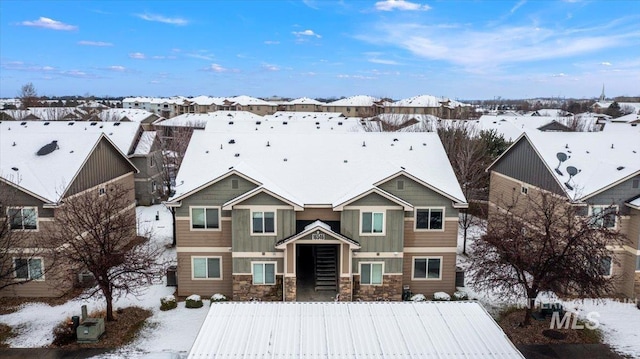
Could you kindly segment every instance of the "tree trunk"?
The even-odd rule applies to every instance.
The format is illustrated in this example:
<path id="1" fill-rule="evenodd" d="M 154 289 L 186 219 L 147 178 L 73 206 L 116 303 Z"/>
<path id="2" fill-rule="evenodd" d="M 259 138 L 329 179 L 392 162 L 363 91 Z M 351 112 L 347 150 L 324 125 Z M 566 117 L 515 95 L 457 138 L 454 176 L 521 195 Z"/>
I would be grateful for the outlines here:
<path id="1" fill-rule="evenodd" d="M 110 290 L 104 292 L 105 297 L 106 301 L 106 321 L 115 321 L 115 319 L 113 315 L 113 301 L 112 294 Z"/>
<path id="2" fill-rule="evenodd" d="M 523 326 L 529 326 L 531 323 L 531 319 L 534 307 L 535 307 L 535 302 L 537 295 L 537 291 L 531 290 L 527 290 L 527 303 L 525 313 L 525 317 L 523 322 Z"/>

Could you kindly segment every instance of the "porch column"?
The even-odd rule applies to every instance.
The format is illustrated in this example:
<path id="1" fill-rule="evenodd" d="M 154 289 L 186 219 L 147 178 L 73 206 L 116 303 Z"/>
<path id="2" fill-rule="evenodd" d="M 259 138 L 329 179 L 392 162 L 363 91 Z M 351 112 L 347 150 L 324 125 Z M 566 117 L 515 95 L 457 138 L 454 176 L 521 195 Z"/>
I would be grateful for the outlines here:
<path id="1" fill-rule="evenodd" d="M 297 287 L 297 281 L 295 268 L 296 248 L 295 243 L 287 244 L 284 252 L 285 258 L 285 267 L 283 284 L 284 288 L 284 301 L 295 301 L 297 295 L 296 291 Z"/>
<path id="2" fill-rule="evenodd" d="M 348 244 L 340 244 L 340 268 L 341 268 L 339 276 L 339 291 L 340 301 L 352 301 L 352 282 L 353 282 L 351 270 L 352 264 L 352 252 Z"/>

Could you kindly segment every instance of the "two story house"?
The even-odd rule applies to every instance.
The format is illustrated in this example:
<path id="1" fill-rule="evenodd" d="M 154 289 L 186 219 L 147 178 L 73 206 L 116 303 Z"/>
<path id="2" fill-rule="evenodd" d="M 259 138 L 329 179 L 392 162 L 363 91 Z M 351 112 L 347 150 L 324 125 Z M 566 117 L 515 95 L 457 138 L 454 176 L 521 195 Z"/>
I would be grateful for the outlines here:
<path id="1" fill-rule="evenodd" d="M 53 256 L 46 245 L 47 233 L 58 225 L 56 220 L 67 199 L 92 190 L 101 194 L 116 185 L 128 191 L 131 205 L 125 210 L 135 213 L 134 176 L 137 170 L 130 160 L 123 154 L 109 137 L 103 133 L 87 132 L 80 135 L 71 132 L 41 131 L 28 131 L 29 127 L 44 126 L 42 122 L 35 122 L 20 131 L 18 122 L 1 122 L 0 127 L 0 209 L 2 216 L 6 216 L 7 232 L 2 232 L 2 245 L 0 256 L 1 287 L 0 296 L 43 297 L 54 297 L 62 295 L 78 282 L 78 271 L 61 264 L 52 267 Z"/>
<path id="2" fill-rule="evenodd" d="M 176 193 L 167 203 L 175 213 L 178 296 L 187 296 L 195 293 L 205 296 L 221 293 L 235 300 L 255 300 L 295 301 L 302 287 L 335 292 L 343 300 L 400 300 L 405 286 L 415 293 L 430 295 L 438 291 L 454 292 L 455 285 L 456 249 L 458 227 L 458 210 L 468 206 L 436 133 L 290 133 L 252 131 L 231 133 L 195 130 L 176 179 Z"/>
<path id="3" fill-rule="evenodd" d="M 568 205 L 577 206 L 582 214 L 586 216 L 603 211 L 613 211 L 606 218 L 593 224 L 618 230 L 624 234 L 628 241 L 624 246 L 611 246 L 611 260 L 607 262 L 606 274 L 615 277 L 615 291 L 628 297 L 640 297 L 640 135 L 637 131 L 615 132 L 554 132 L 526 131 L 488 168 L 490 172 L 490 190 L 489 201 L 493 208 L 500 208 L 502 199 L 530 195 L 537 191 L 546 191 L 566 200 Z"/>

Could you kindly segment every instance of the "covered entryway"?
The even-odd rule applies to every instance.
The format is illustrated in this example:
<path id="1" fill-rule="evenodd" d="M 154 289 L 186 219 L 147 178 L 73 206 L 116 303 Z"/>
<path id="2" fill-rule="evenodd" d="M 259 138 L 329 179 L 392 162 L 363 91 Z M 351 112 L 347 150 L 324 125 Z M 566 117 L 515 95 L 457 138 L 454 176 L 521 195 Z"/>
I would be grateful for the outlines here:
<path id="1" fill-rule="evenodd" d="M 297 284 L 296 282 L 297 301 L 322 301 L 333 300 L 338 292 L 339 266 L 339 245 L 335 244 L 296 244 L 296 272 Z"/>
<path id="2" fill-rule="evenodd" d="M 351 268 L 352 250 L 361 248 L 359 243 L 338 233 L 334 232 L 328 224 L 318 220 L 304 227 L 302 231 L 290 237 L 277 242 L 275 248 L 284 251 L 284 263 L 285 261 L 283 301 L 333 301 L 339 293 L 340 299 L 350 301 L 352 297 Z"/>

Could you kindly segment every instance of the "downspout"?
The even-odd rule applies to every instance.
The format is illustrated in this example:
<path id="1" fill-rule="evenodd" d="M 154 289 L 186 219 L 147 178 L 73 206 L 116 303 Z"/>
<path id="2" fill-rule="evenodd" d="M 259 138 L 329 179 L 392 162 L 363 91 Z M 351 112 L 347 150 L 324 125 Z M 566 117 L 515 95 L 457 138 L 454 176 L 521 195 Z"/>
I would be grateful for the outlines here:
<path id="1" fill-rule="evenodd" d="M 172 247 L 175 247 L 176 245 L 176 224 L 175 207 L 171 207 L 172 219 L 173 228 L 172 229 Z"/>

